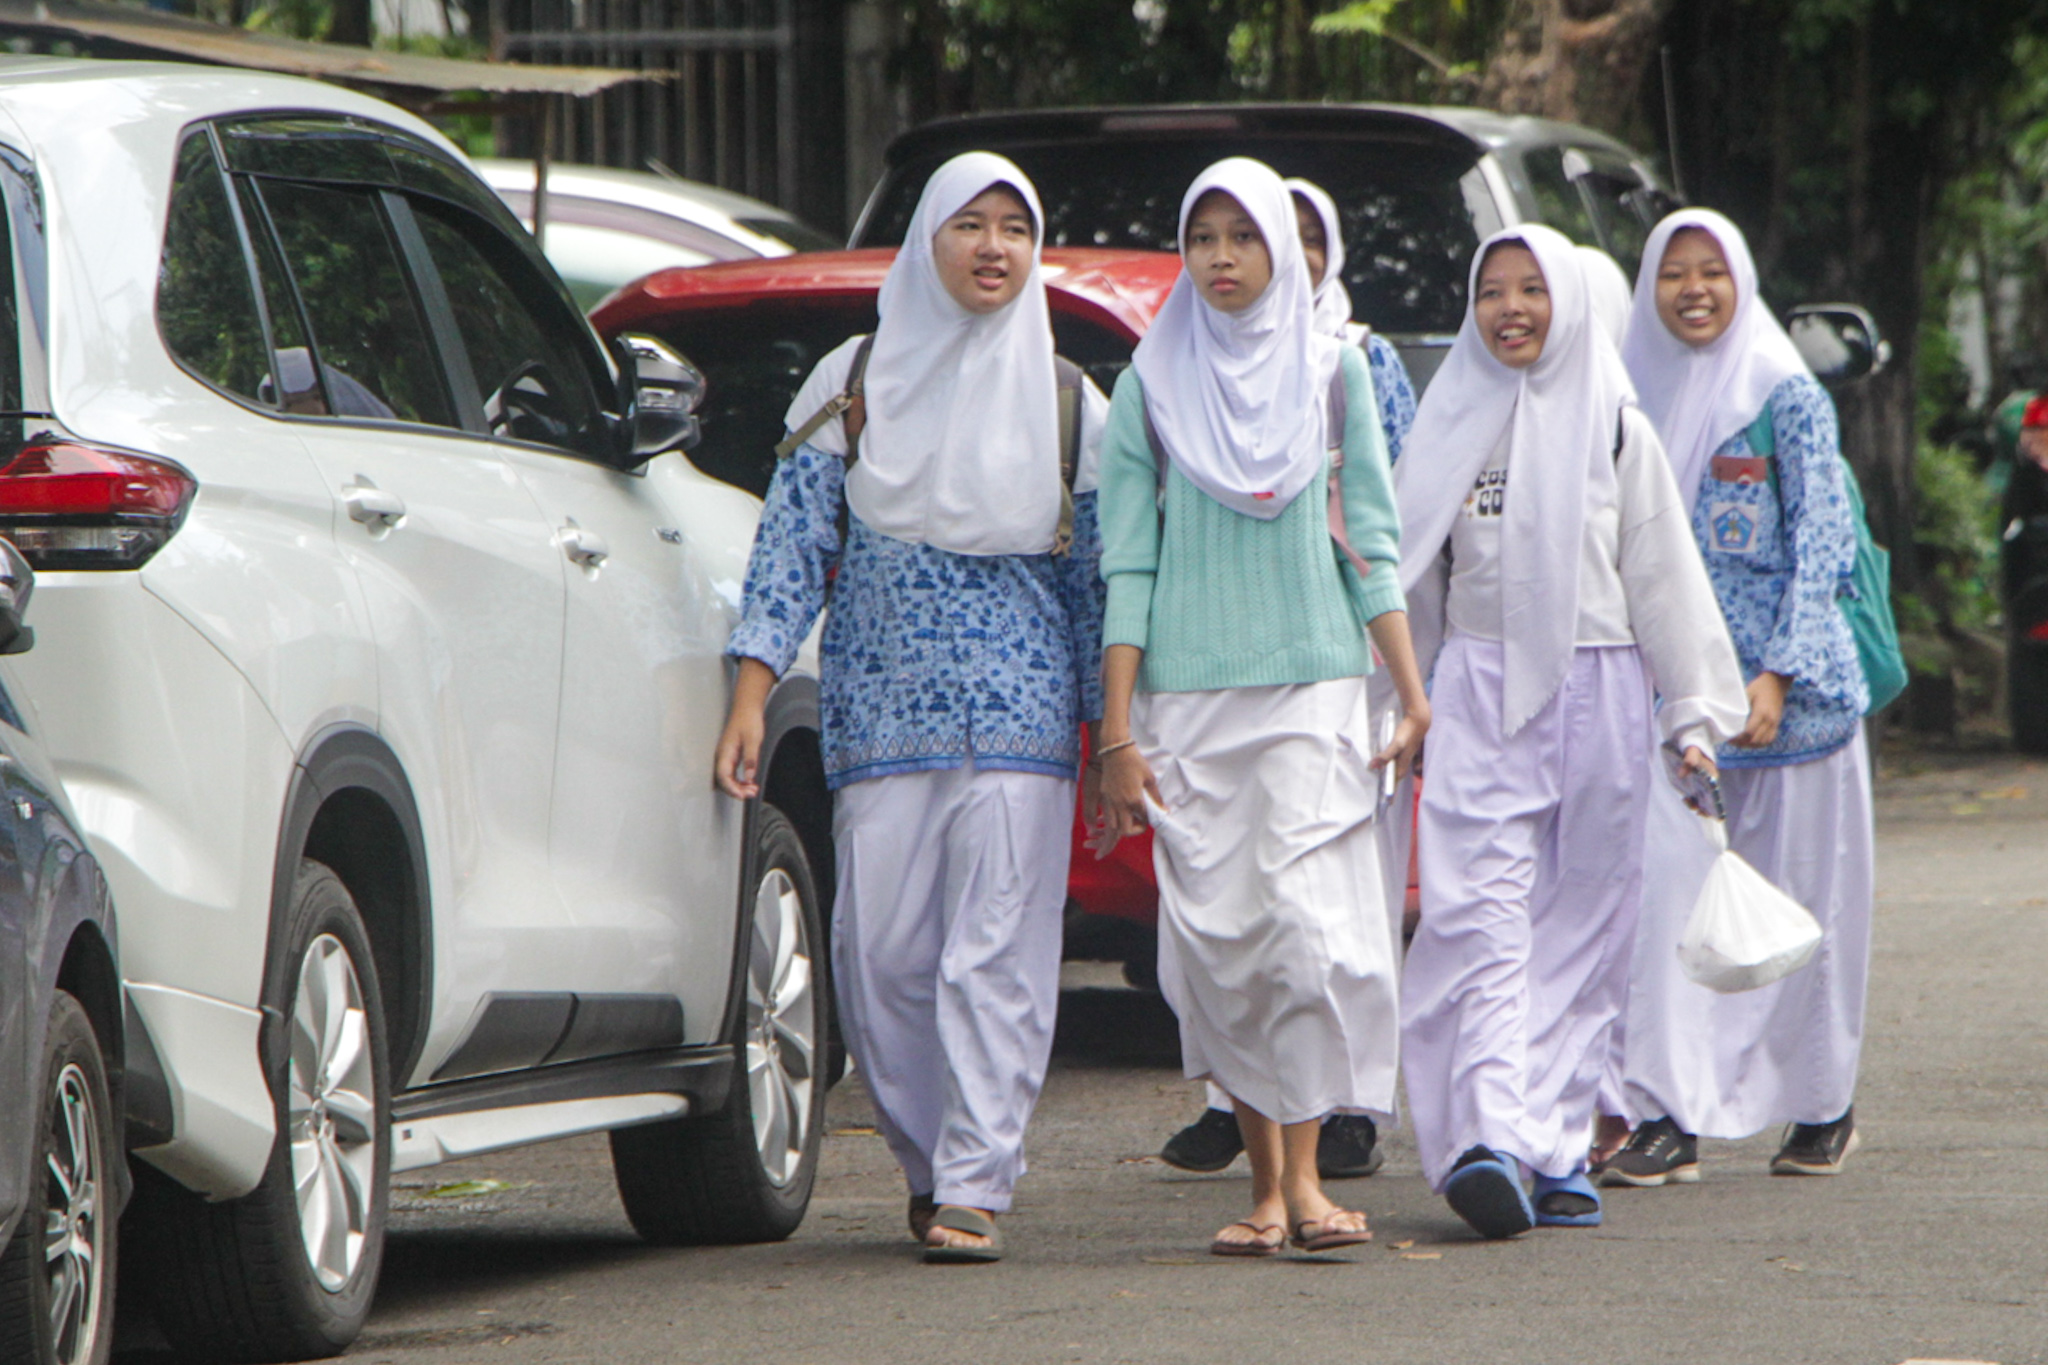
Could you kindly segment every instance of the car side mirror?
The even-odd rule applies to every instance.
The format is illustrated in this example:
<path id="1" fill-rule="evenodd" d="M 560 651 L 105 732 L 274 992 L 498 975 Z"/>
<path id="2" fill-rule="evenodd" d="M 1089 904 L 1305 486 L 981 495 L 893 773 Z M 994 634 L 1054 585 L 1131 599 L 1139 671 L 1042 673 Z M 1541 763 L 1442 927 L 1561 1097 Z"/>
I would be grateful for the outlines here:
<path id="1" fill-rule="evenodd" d="M 35 576 L 33 569 L 10 541 L 0 537 L 0 655 L 23 654 L 33 647 L 35 640 L 34 630 L 23 622 L 34 589 Z"/>
<path id="2" fill-rule="evenodd" d="M 667 451 L 694 448 L 701 434 L 697 412 L 707 387 L 702 373 L 689 361 L 656 337 L 627 333 L 614 342 L 621 362 L 621 384 L 631 392 L 630 464 L 635 467 Z"/>
<path id="3" fill-rule="evenodd" d="M 1835 303 L 1798 306 L 1787 317 L 1787 332 L 1817 379 L 1826 385 L 1837 386 L 1873 375 L 1883 369 L 1891 357 L 1891 346 L 1881 338 L 1875 320 L 1868 311 L 1856 305 Z"/>

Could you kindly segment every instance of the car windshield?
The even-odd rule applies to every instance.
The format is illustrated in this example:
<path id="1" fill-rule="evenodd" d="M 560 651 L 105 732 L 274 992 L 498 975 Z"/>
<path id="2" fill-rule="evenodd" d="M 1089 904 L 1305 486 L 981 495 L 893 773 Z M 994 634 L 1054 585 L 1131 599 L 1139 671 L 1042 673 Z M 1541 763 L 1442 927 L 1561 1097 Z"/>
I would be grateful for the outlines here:
<path id="1" fill-rule="evenodd" d="M 1174 250 L 1181 195 L 1201 169 L 1224 155 L 1249 155 L 1265 160 L 1284 175 L 1305 177 L 1327 188 L 1340 207 L 1347 257 L 1344 274 L 1356 317 L 1387 333 L 1455 333 L 1462 319 L 1469 263 L 1480 236 L 1471 204 L 1484 201 L 1484 187 L 1465 183 L 1477 156 L 1430 143 L 1394 139 L 1286 138 L 1118 138 L 1088 143 L 996 145 L 1031 177 L 1046 206 L 1049 245 Z M 861 233 L 861 246 L 900 245 L 925 180 L 947 152 L 893 169 Z"/>

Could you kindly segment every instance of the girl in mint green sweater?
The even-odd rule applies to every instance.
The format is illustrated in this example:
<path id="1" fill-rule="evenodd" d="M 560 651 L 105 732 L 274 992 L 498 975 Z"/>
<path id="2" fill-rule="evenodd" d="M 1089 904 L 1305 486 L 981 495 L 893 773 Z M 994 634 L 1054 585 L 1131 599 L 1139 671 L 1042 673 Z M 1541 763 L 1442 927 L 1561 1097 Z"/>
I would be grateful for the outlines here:
<path id="1" fill-rule="evenodd" d="M 1161 896 L 1160 986 L 1180 1019 L 1186 1074 L 1216 1081 L 1232 1098 L 1254 1174 L 1252 1213 L 1214 1236 L 1216 1255 L 1272 1256 L 1286 1240 L 1316 1251 L 1370 1240 L 1364 1214 L 1339 1208 L 1322 1192 L 1314 1163 L 1320 1122 L 1332 1112 L 1390 1115 L 1394 1105 L 1398 1027 L 1395 951 L 1372 830 L 1384 766 L 1407 767 L 1429 724 L 1398 579 L 1398 526 L 1385 447 L 1364 356 L 1314 328 L 1311 283 L 1286 186 L 1267 165 L 1234 157 L 1205 170 L 1184 196 L 1180 229 L 1185 270 L 1116 389 L 1103 447 L 1099 502 L 1107 599 L 1097 851 L 1151 824 Z M 1368 633 L 1391 670 L 1404 714 L 1384 751 L 1372 754 L 1365 680 L 1373 665 Z"/>

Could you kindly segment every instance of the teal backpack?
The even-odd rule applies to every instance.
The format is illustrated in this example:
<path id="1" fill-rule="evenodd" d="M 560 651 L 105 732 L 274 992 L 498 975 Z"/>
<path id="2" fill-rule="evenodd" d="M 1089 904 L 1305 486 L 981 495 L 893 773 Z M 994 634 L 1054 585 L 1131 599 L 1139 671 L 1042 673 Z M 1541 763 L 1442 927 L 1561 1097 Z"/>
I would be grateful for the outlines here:
<path id="1" fill-rule="evenodd" d="M 1890 554 L 1871 536 L 1858 480 L 1843 458 L 1843 472 L 1856 538 L 1853 566 L 1838 588 L 1837 602 L 1851 633 L 1870 696 L 1866 714 L 1875 714 L 1904 692 L 1908 678 L 1890 600 Z M 1774 498 L 1779 494 L 1774 432 L 1768 406 L 1746 432 L 1751 450 L 1768 461 L 1769 481 Z"/>

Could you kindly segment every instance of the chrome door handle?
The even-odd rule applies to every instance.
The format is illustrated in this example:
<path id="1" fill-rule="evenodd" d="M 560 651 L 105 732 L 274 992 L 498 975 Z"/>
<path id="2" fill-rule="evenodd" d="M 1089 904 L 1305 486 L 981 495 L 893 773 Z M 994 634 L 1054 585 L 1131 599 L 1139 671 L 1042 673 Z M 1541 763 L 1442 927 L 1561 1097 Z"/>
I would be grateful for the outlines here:
<path id="1" fill-rule="evenodd" d="M 597 569 L 610 555 L 608 542 L 596 533 L 580 527 L 571 519 L 559 531 L 557 539 L 567 557 L 581 567 Z"/>
<path id="2" fill-rule="evenodd" d="M 13 802 L 14 808 L 18 818 L 25 821 L 33 819 L 36 812 L 33 802 L 24 798 L 16 798 Z"/>
<path id="3" fill-rule="evenodd" d="M 358 476 L 357 482 L 342 491 L 342 497 L 351 519 L 373 530 L 388 529 L 398 524 L 406 514 L 406 506 L 402 499 L 377 487 L 365 478 Z"/>

